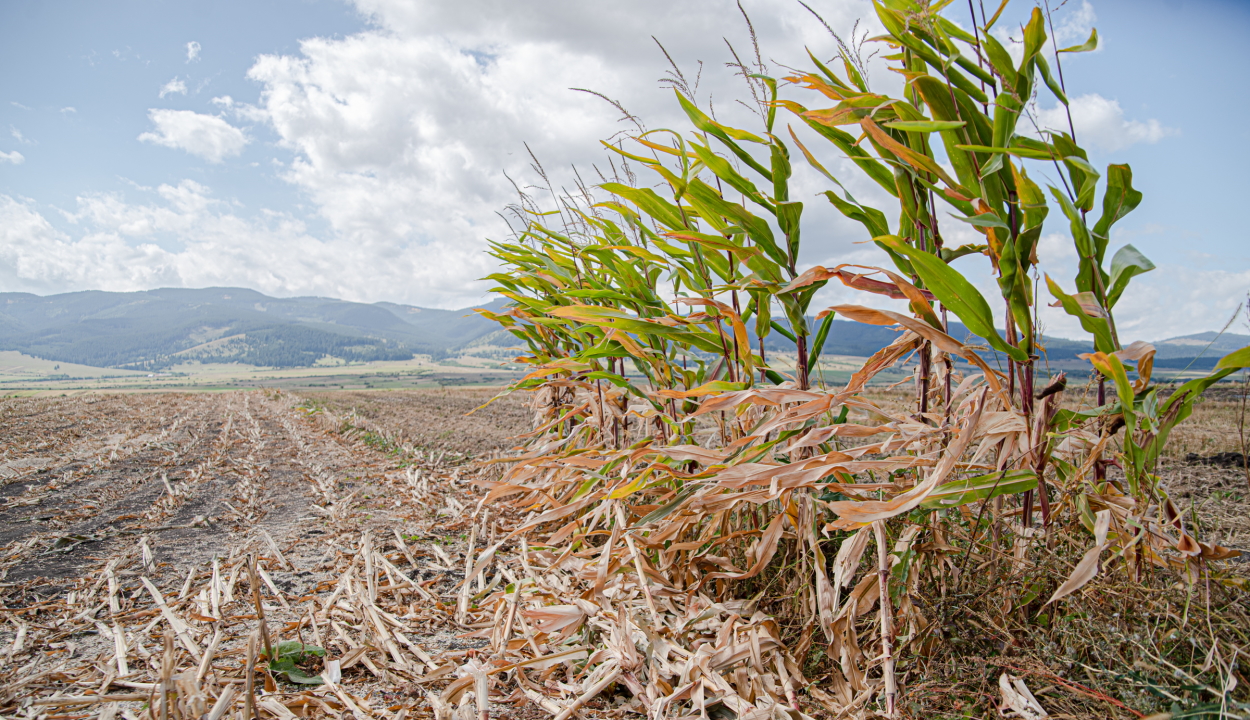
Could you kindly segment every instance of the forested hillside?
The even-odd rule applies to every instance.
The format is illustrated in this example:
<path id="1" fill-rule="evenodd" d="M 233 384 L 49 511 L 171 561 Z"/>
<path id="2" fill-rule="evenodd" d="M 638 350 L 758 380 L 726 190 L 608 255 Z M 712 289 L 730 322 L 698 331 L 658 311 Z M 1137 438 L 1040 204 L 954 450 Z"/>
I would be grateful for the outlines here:
<path id="1" fill-rule="evenodd" d="M 349 361 L 408 359 L 415 353 L 439 355 L 494 330 L 469 309 L 454 311 L 421 308 L 390 303 L 366 304 L 319 297 L 275 298 L 242 288 L 210 288 L 206 289 L 165 289 L 128 293 L 92 291 L 49 296 L 15 293 L 0 294 L 0 350 L 15 350 L 41 358 L 104 367 L 157 369 L 188 360 L 221 361 L 280 367 L 310 365 L 326 357 Z"/>

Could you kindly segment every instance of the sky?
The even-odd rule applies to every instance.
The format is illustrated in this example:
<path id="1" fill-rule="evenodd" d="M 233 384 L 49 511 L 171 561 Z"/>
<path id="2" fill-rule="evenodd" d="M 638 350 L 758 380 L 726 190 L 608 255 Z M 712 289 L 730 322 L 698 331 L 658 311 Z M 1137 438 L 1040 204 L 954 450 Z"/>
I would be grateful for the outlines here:
<path id="1" fill-rule="evenodd" d="M 541 185 L 529 152 L 541 161 L 556 188 L 573 186 L 573 167 L 592 183 L 608 161 L 599 141 L 629 128 L 612 105 L 573 88 L 592 89 L 617 100 L 650 128 L 689 129 L 668 87 L 661 81 L 671 69 L 658 41 L 722 121 L 754 129 L 742 80 L 725 66 L 731 46 L 746 58 L 752 47 L 742 15 L 732 1 L 466 0 L 292 0 L 185 2 L 162 0 L 8 0 L 0 9 L 0 213 L 0 292 L 57 293 L 90 289 L 126 291 L 160 287 L 246 286 L 274 296 L 314 295 L 457 309 L 483 300 L 491 284 L 478 279 L 494 271 L 485 243 L 509 235 L 499 212 L 516 198 L 511 178 L 527 188 Z M 1121 338 L 1152 340 L 1222 328 L 1250 288 L 1250 244 L 1241 215 L 1250 144 L 1249 108 L 1250 2 L 1223 0 L 1054 0 L 1059 45 L 1080 44 L 1096 26 L 1103 43 L 1096 52 L 1065 56 L 1064 71 L 1078 136 L 1096 166 L 1128 161 L 1145 200 L 1113 233 L 1110 251 L 1131 242 L 1159 267 L 1134 282 L 1116 309 Z M 834 39 L 808 11 L 792 0 L 743 0 L 770 73 L 810 67 L 804 48 L 825 59 L 836 53 Z M 803 264 L 888 263 L 856 226 L 818 196 L 829 183 L 799 166 L 792 194 L 806 203 Z M 868 1 L 811 0 L 809 4 L 843 37 L 880 31 Z M 1057 207 L 1039 249 L 1043 268 L 1071 291 L 1076 259 Z M 828 146 L 789 121 L 860 200 L 886 207 L 886 199 Z M 1034 5 L 1014 0 L 995 29 L 1008 39 Z M 1049 334 L 1078 338 L 1076 322 L 1048 307 L 1042 319 Z M 816 302 L 883 304 L 879 299 L 830 285 Z M 1066 115 L 1043 93 L 1033 113 L 1043 125 L 1066 126 Z M 873 60 L 869 78 L 878 92 L 898 92 L 898 77 Z M 825 105 L 808 91 L 790 87 L 782 93 L 814 108 Z M 948 221 L 948 243 L 976 241 L 969 232 Z M 966 28 L 972 23 L 957 1 L 949 16 Z M 1038 181 L 1058 182 L 1038 167 Z"/>

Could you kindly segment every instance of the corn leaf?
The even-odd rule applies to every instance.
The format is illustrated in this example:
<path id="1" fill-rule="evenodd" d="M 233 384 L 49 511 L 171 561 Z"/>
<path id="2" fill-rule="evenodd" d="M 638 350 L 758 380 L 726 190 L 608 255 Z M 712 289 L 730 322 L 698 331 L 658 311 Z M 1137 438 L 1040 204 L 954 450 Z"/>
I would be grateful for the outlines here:
<path id="1" fill-rule="evenodd" d="M 937 487 L 919 506 L 931 510 L 955 507 L 969 503 L 1005 495 L 1016 494 L 1035 489 L 1037 485 L 1037 475 L 1031 470 L 1015 470 L 976 476 L 953 481 Z"/>
<path id="2" fill-rule="evenodd" d="M 1112 309 L 1126 288 L 1131 278 L 1154 269 L 1155 265 L 1135 248 L 1131 243 L 1123 247 L 1113 256 L 1111 264 L 1111 286 L 1107 295 L 1107 301 L 1108 309 Z"/>
<path id="3" fill-rule="evenodd" d="M 1090 38 L 1084 43 L 1080 45 L 1072 46 L 1058 50 L 1058 52 L 1077 53 L 1093 51 L 1098 47 L 1099 42 L 1097 28 L 1092 28 Z"/>
<path id="4" fill-rule="evenodd" d="M 909 132 L 928 133 L 959 129 L 965 126 L 967 122 L 961 121 L 890 121 L 882 124 L 886 127 L 897 130 Z"/>
<path id="5" fill-rule="evenodd" d="M 907 256 L 926 286 L 943 305 L 956 314 L 970 331 L 986 340 L 993 348 L 1008 355 L 1018 362 L 1028 362 L 1028 357 L 1024 351 L 1007 343 L 995 330 L 992 312 L 983 295 L 957 271 L 937 256 L 902 243 L 896 243 L 892 246 L 899 252 Z"/>

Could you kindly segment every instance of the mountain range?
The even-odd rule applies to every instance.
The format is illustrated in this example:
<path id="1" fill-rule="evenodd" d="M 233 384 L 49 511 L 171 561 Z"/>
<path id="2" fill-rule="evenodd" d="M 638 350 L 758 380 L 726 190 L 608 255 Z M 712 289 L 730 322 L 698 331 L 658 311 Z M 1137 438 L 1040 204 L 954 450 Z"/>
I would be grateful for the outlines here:
<path id="1" fill-rule="evenodd" d="M 89 291 L 43 296 L 26 293 L 0 293 L 0 350 L 13 350 L 44 359 L 102 367 L 154 370 L 189 361 L 231 362 L 270 367 L 308 366 L 331 359 L 343 361 L 400 360 L 424 353 L 439 358 L 476 346 L 513 344 L 497 326 L 468 309 L 441 310 L 384 302 L 370 304 L 318 297 L 275 298 L 242 287 L 198 289 L 160 289 L 128 293 Z M 1207 369 L 1225 354 L 1250 343 L 1250 336 L 1209 332 L 1158 341 L 1156 367 Z M 823 354 L 866 357 L 898 337 L 893 329 L 835 319 Z M 1092 349 L 1088 342 L 1046 337 L 1042 340 L 1048 362 L 1063 364 Z M 769 351 L 793 351 L 794 345 L 774 331 L 767 341 Z M 979 343 L 957 322 L 949 330 L 957 339 Z M 505 302 L 497 300 L 483 307 L 498 310 Z"/>
<path id="2" fill-rule="evenodd" d="M 124 293 L 91 291 L 42 296 L 24 293 L 0 293 L 0 348 L 47 359 L 103 367 L 158 369 L 190 360 L 232 362 L 271 367 L 307 366 L 327 357 L 350 361 L 410 359 L 415 353 L 438 356 L 495 331 L 498 326 L 472 312 L 429 309 L 391 303 L 366 304 L 319 297 L 273 298 L 252 290 L 237 288 L 163 289 Z"/>

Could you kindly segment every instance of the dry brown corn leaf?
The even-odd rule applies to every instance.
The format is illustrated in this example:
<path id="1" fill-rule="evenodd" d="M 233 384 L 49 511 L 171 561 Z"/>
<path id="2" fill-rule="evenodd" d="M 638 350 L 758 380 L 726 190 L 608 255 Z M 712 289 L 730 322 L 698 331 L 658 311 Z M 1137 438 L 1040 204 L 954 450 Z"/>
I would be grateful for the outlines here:
<path id="1" fill-rule="evenodd" d="M 1047 603 L 1054 602 L 1077 591 L 1095 577 L 1098 573 L 1100 556 L 1106 545 L 1111 518 L 1111 509 L 1097 511 L 1095 526 L 1095 545 L 1089 549 L 1065 582 L 1057 589 Z"/>
<path id="2" fill-rule="evenodd" d="M 828 507 L 838 515 L 838 519 L 828 524 L 825 529 L 849 529 L 863 526 L 878 520 L 883 520 L 908 512 L 919 505 L 946 477 L 953 470 L 978 428 L 985 403 L 985 391 L 981 391 L 981 400 L 954 442 L 947 448 L 938 464 L 925 480 L 906 492 L 888 501 L 841 501 L 828 503 Z"/>

